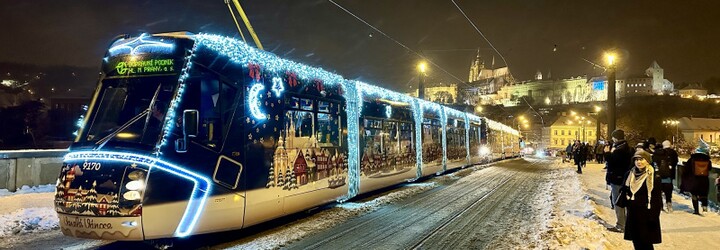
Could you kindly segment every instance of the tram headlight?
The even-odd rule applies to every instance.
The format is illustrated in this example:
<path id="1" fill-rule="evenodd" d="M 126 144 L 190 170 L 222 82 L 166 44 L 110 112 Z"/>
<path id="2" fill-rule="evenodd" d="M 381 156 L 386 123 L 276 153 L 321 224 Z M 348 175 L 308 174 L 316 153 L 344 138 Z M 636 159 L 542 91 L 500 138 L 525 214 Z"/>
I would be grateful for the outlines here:
<path id="1" fill-rule="evenodd" d="M 483 156 L 491 154 L 490 153 L 490 149 L 486 146 L 481 146 L 479 150 L 480 155 L 484 155 Z"/>
<path id="2" fill-rule="evenodd" d="M 145 185 L 142 180 L 134 180 L 134 181 L 127 182 L 125 186 L 127 190 L 135 191 L 143 189 L 145 186 Z"/>
<path id="3" fill-rule="evenodd" d="M 140 193 L 137 191 L 128 191 L 123 194 L 123 198 L 126 200 L 131 200 L 129 201 L 135 200 L 139 200 L 141 197 Z"/>

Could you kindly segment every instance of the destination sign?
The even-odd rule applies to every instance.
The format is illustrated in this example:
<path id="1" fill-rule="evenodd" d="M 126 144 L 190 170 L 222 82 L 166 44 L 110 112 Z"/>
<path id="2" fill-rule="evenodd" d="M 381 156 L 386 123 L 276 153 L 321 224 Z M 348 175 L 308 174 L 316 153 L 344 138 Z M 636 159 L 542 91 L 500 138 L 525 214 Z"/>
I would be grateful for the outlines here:
<path id="1" fill-rule="evenodd" d="M 118 75 L 160 74 L 169 73 L 175 72 L 175 59 L 148 59 L 144 60 L 128 60 L 120 61 L 116 64 L 114 68 Z"/>

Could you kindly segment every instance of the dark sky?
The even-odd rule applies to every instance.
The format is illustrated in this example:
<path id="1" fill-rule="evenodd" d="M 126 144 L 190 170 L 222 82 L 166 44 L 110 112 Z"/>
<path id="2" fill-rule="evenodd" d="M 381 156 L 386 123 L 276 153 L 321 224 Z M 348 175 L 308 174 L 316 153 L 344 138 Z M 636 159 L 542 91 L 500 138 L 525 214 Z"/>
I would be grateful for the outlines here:
<path id="1" fill-rule="evenodd" d="M 459 0 L 459 4 L 506 58 L 516 79 L 527 80 L 539 69 L 545 73 L 551 70 L 554 78 L 603 73 L 580 58 L 600 62 L 604 50 L 614 48 L 622 52 L 624 73 L 632 75 L 642 74 L 654 59 L 664 68 L 666 78 L 674 82 L 700 82 L 712 76 L 720 76 L 720 0 L 675 1 L 615 0 L 499 0 L 495 1 Z M 22 0 L 5 0 L 0 3 L 0 17 L 4 34 L 0 38 L 0 62 L 17 62 L 47 65 L 73 65 L 99 68 L 100 60 L 110 40 L 118 34 L 185 30 L 237 36 L 237 32 L 223 0 L 90 1 Z M 325 0 L 243 0 L 242 4 L 266 49 L 287 58 L 335 71 L 351 79 L 358 79 L 404 91 L 413 82 L 418 57 L 377 33 Z M 494 53 L 463 17 L 449 0 L 337 0 L 340 4 L 414 50 L 421 51 L 443 68 L 463 80 L 467 80 L 470 61 L 475 57 L 474 49 L 479 48 L 489 63 Z M 449 81 L 453 79 L 434 67 L 429 74 L 436 80 Z M 503 64 L 496 56 L 496 65 Z"/>

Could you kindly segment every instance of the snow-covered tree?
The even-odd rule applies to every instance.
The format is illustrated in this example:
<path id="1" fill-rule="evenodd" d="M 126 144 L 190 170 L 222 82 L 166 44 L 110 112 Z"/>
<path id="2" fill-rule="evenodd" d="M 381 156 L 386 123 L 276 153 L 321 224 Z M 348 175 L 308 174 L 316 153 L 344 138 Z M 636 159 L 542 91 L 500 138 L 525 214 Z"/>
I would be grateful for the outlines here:
<path id="1" fill-rule="evenodd" d="M 268 181 L 266 185 L 266 188 L 269 188 L 275 186 L 274 177 L 275 179 L 274 172 L 274 168 L 272 164 L 271 163 L 269 170 L 268 177 Z"/>
<path id="2" fill-rule="evenodd" d="M 285 176 L 285 180 L 283 188 L 284 189 L 290 190 L 292 188 L 291 184 L 292 186 L 294 179 L 291 177 L 295 175 L 293 173 L 289 168 L 286 172 Z"/>
<path id="3" fill-rule="evenodd" d="M 282 171 L 279 171 L 277 178 L 277 181 L 276 186 L 279 187 L 283 187 L 285 184 L 285 179 L 284 175 Z"/>
<path id="4" fill-rule="evenodd" d="M 290 185 L 290 189 L 293 189 L 298 188 L 297 182 L 297 178 L 295 172 L 293 171 L 291 171 Z"/>
<path id="5" fill-rule="evenodd" d="M 118 195 L 113 193 L 111 202 L 109 204 L 106 214 L 112 216 L 119 216 L 120 214 L 119 204 L 118 199 Z"/>

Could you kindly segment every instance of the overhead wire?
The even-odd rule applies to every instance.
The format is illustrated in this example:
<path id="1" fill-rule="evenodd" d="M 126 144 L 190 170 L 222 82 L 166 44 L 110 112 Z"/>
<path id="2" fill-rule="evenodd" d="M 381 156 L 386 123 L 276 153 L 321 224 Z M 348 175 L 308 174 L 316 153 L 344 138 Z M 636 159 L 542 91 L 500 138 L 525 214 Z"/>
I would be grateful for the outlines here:
<path id="1" fill-rule="evenodd" d="M 413 53 L 419 57 L 442 71 L 446 74 L 457 80 L 457 81 L 461 83 L 469 86 L 467 83 L 449 72 L 424 56 L 405 45 L 387 34 L 369 23 L 352 12 L 332 0 L 328 0 L 328 1 L 355 18 L 377 32 L 381 34 L 407 50 Z"/>
<path id="2" fill-rule="evenodd" d="M 232 8 L 230 5 L 229 0 L 225 0 L 225 2 L 230 12 L 231 17 L 232 17 L 240 35 L 244 43 L 246 40 L 243 34 L 241 27 L 240 27 L 236 17 Z"/>
<path id="3" fill-rule="evenodd" d="M 470 19 L 467 15 L 462 9 L 455 1 L 456 0 L 451 0 L 452 2 L 461 13 L 472 26 L 480 35 L 490 46 L 501 58 L 506 66 L 509 68 L 509 64 L 507 62 L 505 58 L 495 47 L 489 40 Z"/>

